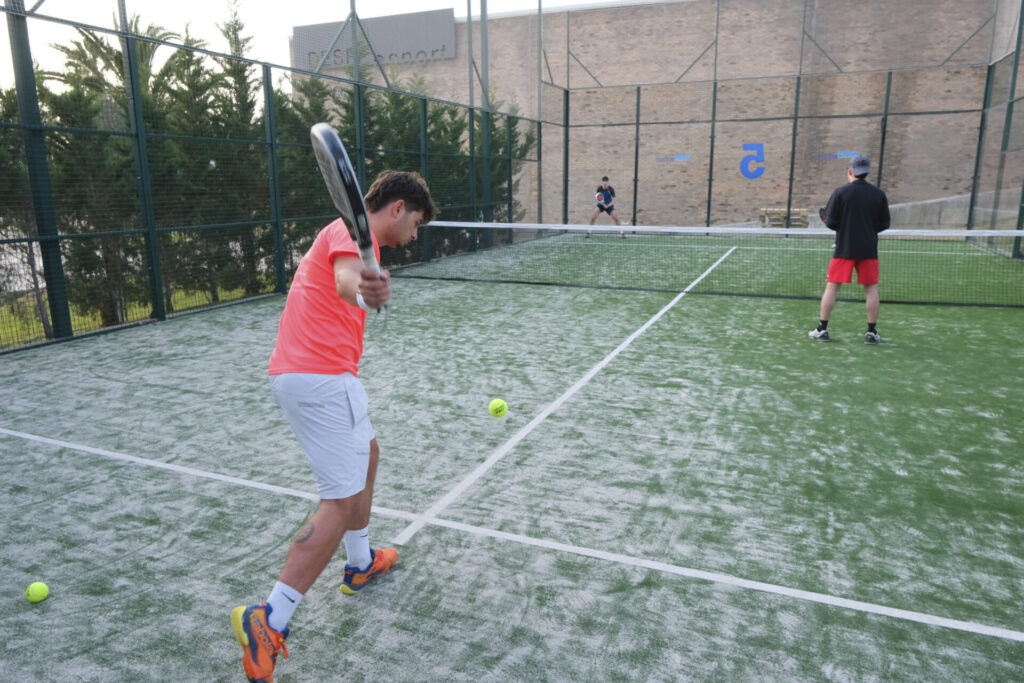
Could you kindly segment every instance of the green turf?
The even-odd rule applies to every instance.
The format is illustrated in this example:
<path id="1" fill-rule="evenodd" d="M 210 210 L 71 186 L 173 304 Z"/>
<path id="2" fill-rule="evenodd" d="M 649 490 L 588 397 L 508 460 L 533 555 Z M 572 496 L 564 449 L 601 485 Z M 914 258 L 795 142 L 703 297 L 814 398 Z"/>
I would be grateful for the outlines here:
<path id="1" fill-rule="evenodd" d="M 817 317 L 814 302 L 692 295 L 685 297 L 533 430 L 438 516 L 463 528 L 428 524 L 401 547 L 398 569 L 352 599 L 338 593 L 343 551 L 307 595 L 292 622 L 291 658 L 280 663 L 275 681 L 359 680 L 1019 680 L 1024 678 L 1024 643 L 811 602 L 490 536 L 500 532 L 1018 631 L 1024 630 L 1024 542 L 1020 537 L 1024 395 L 1018 387 L 1024 312 L 1014 309 L 882 306 L 881 346 L 863 344 L 863 305 L 840 302 L 832 319 L 830 344 L 806 339 Z M 265 599 L 282 564 L 289 540 L 312 507 L 311 501 L 0 434 L 6 475 L 0 487 L 0 553 L 4 680 L 164 680 L 238 680 L 242 674 L 227 619 L 233 605 Z M 385 544 L 571 387 L 673 298 L 668 293 L 400 280 L 387 328 L 370 327 L 362 373 L 382 451 L 371 536 Z M 0 365 L 0 427 L 311 493 L 312 477 L 267 388 L 265 370 L 283 300 L 269 299 L 5 356 Z M 49 582 L 52 596 L 36 606 L 22 594 L 33 579 Z M 486 404 L 499 395 L 511 405 L 505 419 L 490 417 Z"/>
<path id="2" fill-rule="evenodd" d="M 751 234 L 673 235 L 628 231 L 625 240 L 615 232 L 594 234 L 589 239 L 578 233 L 537 232 L 523 229 L 516 234 L 524 241 L 449 256 L 395 271 L 398 276 L 529 282 L 676 291 L 684 289 L 726 254 L 729 255 L 693 288 L 694 292 L 813 298 L 820 298 L 833 249 L 831 236 L 773 237 Z M 1013 238 L 994 238 L 991 245 L 947 239 L 889 238 L 885 232 L 878 246 L 881 277 L 880 292 L 883 300 L 895 302 L 1003 305 L 1024 307 L 1024 262 L 1006 256 L 1013 251 Z M 853 284 L 841 291 L 844 298 L 862 299 L 861 288 Z M 430 238 L 437 243 L 442 234 Z"/>

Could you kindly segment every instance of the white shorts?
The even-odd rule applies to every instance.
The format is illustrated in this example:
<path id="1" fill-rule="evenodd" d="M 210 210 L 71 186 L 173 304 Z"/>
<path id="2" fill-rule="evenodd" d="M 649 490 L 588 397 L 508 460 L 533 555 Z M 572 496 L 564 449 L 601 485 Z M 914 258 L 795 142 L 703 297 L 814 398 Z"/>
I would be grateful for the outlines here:
<path id="1" fill-rule="evenodd" d="M 369 462 L 370 442 L 375 436 L 368 414 L 368 397 L 358 378 L 350 373 L 335 375 L 288 373 L 270 376 L 271 390 L 304 451 L 313 470 L 321 499 L 342 499 L 357 494 L 365 488 Z"/>

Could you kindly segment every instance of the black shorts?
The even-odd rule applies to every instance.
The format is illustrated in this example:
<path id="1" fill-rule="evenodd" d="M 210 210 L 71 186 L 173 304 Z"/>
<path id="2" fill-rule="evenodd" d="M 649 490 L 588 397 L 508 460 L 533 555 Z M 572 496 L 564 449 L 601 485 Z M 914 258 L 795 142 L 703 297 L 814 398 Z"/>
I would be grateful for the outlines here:
<path id="1" fill-rule="evenodd" d="M 598 207 L 599 212 L 606 212 L 610 215 L 615 209 L 614 205 L 610 206 L 606 206 L 602 204 L 597 204 L 597 209 Z"/>

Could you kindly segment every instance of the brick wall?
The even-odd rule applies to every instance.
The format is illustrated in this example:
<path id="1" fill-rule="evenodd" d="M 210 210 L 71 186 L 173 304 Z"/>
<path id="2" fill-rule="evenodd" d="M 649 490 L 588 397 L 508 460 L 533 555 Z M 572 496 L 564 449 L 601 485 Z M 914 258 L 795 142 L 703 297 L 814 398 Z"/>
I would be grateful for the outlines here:
<path id="1" fill-rule="evenodd" d="M 753 222 L 762 206 L 786 206 L 791 169 L 793 176 L 793 207 L 817 209 L 835 186 L 845 182 L 846 152 L 866 153 L 876 166 L 884 162 L 882 184 L 894 204 L 970 193 L 980 116 L 988 58 L 993 44 L 995 0 L 855 0 L 692 0 L 549 12 L 543 14 L 543 80 L 553 83 L 543 93 L 543 163 L 521 183 L 519 200 L 529 208 L 527 220 L 562 221 L 562 88 L 570 87 L 568 199 L 570 222 L 586 222 L 593 210 L 593 192 L 602 175 L 610 175 L 620 216 L 644 224 L 702 225 L 708 217 L 709 174 L 711 178 L 711 223 Z M 488 18 L 490 86 L 500 109 L 537 117 L 538 19 L 534 12 Z M 393 75 L 424 77 L 430 94 L 461 102 L 469 102 L 468 39 L 465 21 L 456 23 L 457 59 L 404 66 Z M 758 177 L 748 179 L 740 169 L 748 144 L 763 144 L 764 162 L 747 164 Z M 481 43 L 480 22 L 473 22 L 473 51 L 479 68 Z M 880 159 L 887 88 L 889 94 L 884 159 Z M 794 143 L 793 119 L 799 72 L 799 119 Z M 543 194 L 543 216 L 535 216 L 538 192 Z M 637 84 L 640 88 L 640 130 L 637 138 Z M 474 84 L 474 104 L 481 106 L 479 81 Z M 715 139 L 711 139 L 713 102 Z"/>

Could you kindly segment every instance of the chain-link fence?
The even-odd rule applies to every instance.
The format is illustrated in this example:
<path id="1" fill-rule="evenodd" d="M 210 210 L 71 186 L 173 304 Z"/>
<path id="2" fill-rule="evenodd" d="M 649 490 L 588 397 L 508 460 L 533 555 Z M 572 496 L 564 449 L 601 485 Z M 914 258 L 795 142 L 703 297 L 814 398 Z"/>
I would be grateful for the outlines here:
<path id="1" fill-rule="evenodd" d="M 364 188 L 384 167 L 417 170 L 426 178 L 446 220 L 587 223 L 595 209 L 594 192 L 605 174 L 616 189 L 616 215 L 625 222 L 646 225 L 815 225 L 817 208 L 844 179 L 848 157 L 860 152 L 873 160 L 873 180 L 887 190 L 896 227 L 1021 229 L 1024 126 L 1014 115 L 1019 96 L 1021 2 L 941 3 L 865 0 L 856 8 L 798 0 L 700 0 L 501 16 L 486 21 L 449 19 L 451 37 L 391 55 L 373 20 L 293 27 L 292 68 L 250 58 L 245 26 L 237 17 L 218 25 L 231 51 L 217 53 L 196 37 L 171 33 L 128 14 L 125 0 L 94 4 L 47 0 L 48 17 L 16 0 L 3 3 L 16 83 L 0 89 L 0 350 L 146 321 L 218 304 L 285 291 L 302 252 L 334 213 L 316 170 L 307 135 L 311 123 L 330 120 L 351 152 Z M 429 228 L 408 248 L 384 253 L 386 265 L 414 261 L 432 253 Z M 46 41 L 60 53 L 60 66 L 33 67 L 33 48 Z"/>
<path id="2" fill-rule="evenodd" d="M 126 32 L 79 29 L 64 47 L 64 68 L 58 72 L 32 72 L 23 15 L 8 13 L 8 27 L 19 78 L 16 87 L 1 91 L 0 162 L 5 183 L 0 192 L 0 350 L 135 323 L 222 303 L 284 291 L 300 257 L 320 228 L 335 217 L 311 152 L 308 129 L 319 120 L 334 124 L 355 161 L 363 188 L 383 169 L 417 170 L 427 181 L 443 216 L 449 220 L 536 220 L 537 122 L 332 76 L 286 70 L 250 60 L 168 45 L 133 26 Z M 384 265 L 419 259 L 420 244 L 403 251 L 385 250 Z"/>

